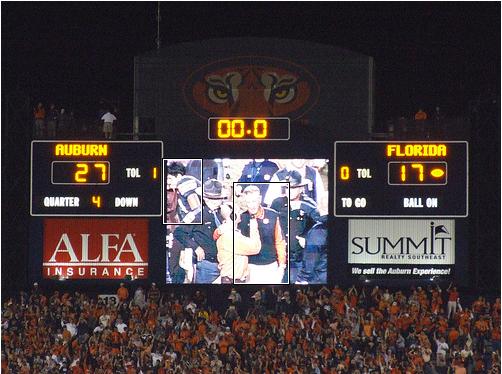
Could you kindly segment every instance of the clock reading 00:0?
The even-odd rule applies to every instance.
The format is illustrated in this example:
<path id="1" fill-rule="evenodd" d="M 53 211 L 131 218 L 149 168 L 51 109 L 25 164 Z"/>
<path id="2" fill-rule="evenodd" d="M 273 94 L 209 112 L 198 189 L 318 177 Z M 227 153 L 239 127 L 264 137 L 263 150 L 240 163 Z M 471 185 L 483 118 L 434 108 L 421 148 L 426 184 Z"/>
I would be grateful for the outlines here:
<path id="1" fill-rule="evenodd" d="M 289 118 L 276 117 L 264 118 L 225 118 L 219 117 L 217 118 L 209 118 L 208 122 L 209 126 L 209 139 L 212 140 L 289 140 Z"/>
<path id="2" fill-rule="evenodd" d="M 53 161 L 52 166 L 52 179 L 51 177 L 52 184 L 94 184 L 92 185 L 101 184 L 108 184 L 110 181 L 110 163 L 106 161 Z"/>
<path id="3" fill-rule="evenodd" d="M 238 119 L 232 120 L 224 119 L 220 119 L 217 124 L 217 130 L 218 138 L 222 139 L 229 138 L 233 138 L 237 139 L 244 138 L 245 134 L 249 135 L 252 133 L 253 138 L 260 139 L 267 138 L 268 134 L 268 122 L 263 119 L 255 119 L 253 122 L 253 130 L 247 129 L 244 120 Z"/>

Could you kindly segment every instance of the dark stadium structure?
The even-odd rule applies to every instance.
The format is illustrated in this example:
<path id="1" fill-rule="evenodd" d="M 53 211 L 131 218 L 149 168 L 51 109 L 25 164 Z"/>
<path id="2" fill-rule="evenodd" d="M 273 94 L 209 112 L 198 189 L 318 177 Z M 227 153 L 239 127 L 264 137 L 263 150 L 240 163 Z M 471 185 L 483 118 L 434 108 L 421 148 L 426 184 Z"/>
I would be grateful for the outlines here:
<path id="1" fill-rule="evenodd" d="M 120 280 L 165 284 L 167 269 L 178 263 L 178 257 L 171 258 L 170 249 L 165 247 L 166 233 L 160 209 L 142 208 L 164 193 L 159 190 L 164 184 L 158 178 L 141 191 L 138 180 L 124 173 L 134 169 L 146 174 L 150 164 L 160 176 L 160 158 L 211 161 L 220 165 L 221 171 L 213 176 L 229 186 L 240 177 L 231 175 L 241 159 L 257 156 L 278 161 L 285 168 L 296 159 L 304 159 L 306 164 L 320 163 L 324 181 L 326 212 L 325 224 L 328 235 L 325 240 L 327 268 L 324 283 L 349 285 L 355 282 L 377 281 L 387 285 L 454 281 L 463 287 L 471 283 L 474 275 L 469 269 L 469 224 L 473 211 L 468 209 L 468 158 L 468 142 L 458 143 L 459 135 L 429 138 L 425 132 L 410 132 L 409 139 L 397 138 L 388 132 L 383 139 L 374 129 L 373 111 L 374 63 L 371 57 L 328 46 L 292 40 L 247 38 L 216 40 L 175 45 L 135 57 L 134 90 L 134 122 L 129 132 L 119 133 L 117 137 L 149 140 L 137 140 L 137 149 L 121 150 L 136 140 L 110 142 L 104 156 L 86 152 L 105 143 L 71 141 L 34 142 L 32 148 L 31 227 L 32 249 L 29 254 L 29 282 L 56 282 L 113 285 Z M 218 118 L 249 118 L 242 126 L 250 126 L 258 118 L 287 118 L 288 136 L 280 139 L 256 139 L 241 143 L 238 130 L 228 128 L 228 135 L 219 126 L 216 138 L 208 137 L 208 129 L 220 124 Z M 393 164 L 403 168 L 408 164 L 409 174 L 414 161 L 419 166 L 445 167 L 445 182 L 407 185 L 391 184 L 383 174 Z M 55 176 L 55 171 L 74 166 L 96 171 L 96 164 L 111 175 L 102 183 L 71 183 L 70 176 Z M 368 173 L 368 179 L 358 176 L 345 192 L 338 192 L 345 182 L 340 170 L 350 164 L 354 175 L 357 169 Z M 386 144 L 395 150 L 408 147 L 423 147 L 424 154 L 384 156 Z M 339 213 L 344 196 L 356 196 L 356 206 L 362 197 L 366 206 Z M 134 235 L 144 241 L 145 248 L 134 249 L 135 242 L 125 240 L 140 223 L 146 227 Z M 143 264 L 140 272 L 112 266 L 114 262 L 130 262 L 134 260 Z M 146 156 L 146 152 L 159 140 L 163 143 L 161 154 Z M 376 203 L 383 198 L 391 209 L 385 213 Z M 425 204 L 441 205 L 422 208 L 407 205 L 409 201 Z M 140 207 L 129 209 L 117 202 L 137 204 L 138 199 Z M 57 196 L 81 196 L 67 201 L 58 200 Z M 371 144 L 380 144 L 383 149 L 371 151 Z M 370 158 L 381 158 L 382 165 L 373 164 Z M 233 142 L 217 137 L 235 135 Z M 121 259 L 122 252 L 134 256 L 127 260 Z M 360 192 L 354 192 L 358 185 L 368 185 Z M 314 199 L 320 210 L 321 195 Z M 106 271 L 99 261 L 111 264 Z M 210 177 L 204 166 L 203 180 Z M 346 149 L 336 154 L 344 141 Z M 437 228 L 429 236 L 429 225 Z M 304 179 L 313 184 L 315 176 Z M 312 166 L 302 166 L 319 174 Z M 264 181 L 273 181 L 271 173 Z M 116 232 L 110 233 L 109 227 L 116 227 Z M 271 131 L 278 125 L 270 122 Z M 358 152 L 350 150 L 360 144 Z M 106 244 L 99 241 L 106 235 Z M 290 245 L 297 239 L 289 237 Z M 83 169 L 74 173 L 82 176 Z"/>

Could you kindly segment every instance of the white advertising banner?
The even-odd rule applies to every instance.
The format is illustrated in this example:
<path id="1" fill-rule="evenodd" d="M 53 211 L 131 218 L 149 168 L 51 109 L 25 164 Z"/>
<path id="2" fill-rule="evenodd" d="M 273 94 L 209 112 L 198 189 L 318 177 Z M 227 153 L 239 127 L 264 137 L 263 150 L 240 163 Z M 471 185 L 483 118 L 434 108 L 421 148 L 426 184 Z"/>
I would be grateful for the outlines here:
<path id="1" fill-rule="evenodd" d="M 455 220 L 447 220 L 424 219 L 416 220 L 356 220 L 349 220 L 348 255 L 348 263 L 353 264 L 411 265 L 455 265 Z"/>

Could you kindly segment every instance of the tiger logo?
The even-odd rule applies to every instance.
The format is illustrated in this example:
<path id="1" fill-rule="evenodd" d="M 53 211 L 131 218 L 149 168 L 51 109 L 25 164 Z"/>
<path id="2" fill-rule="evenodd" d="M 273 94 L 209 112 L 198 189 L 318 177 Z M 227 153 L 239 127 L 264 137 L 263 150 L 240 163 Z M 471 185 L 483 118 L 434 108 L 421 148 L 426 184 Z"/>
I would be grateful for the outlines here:
<path id="1" fill-rule="evenodd" d="M 313 75 L 301 66 L 290 62 L 273 58 L 248 56 L 228 59 L 212 63 L 202 67 L 190 75 L 184 85 L 183 89 L 186 102 L 202 118 L 215 117 L 268 117 L 289 116 L 292 120 L 301 118 L 316 104 L 319 96 L 319 85 Z"/>

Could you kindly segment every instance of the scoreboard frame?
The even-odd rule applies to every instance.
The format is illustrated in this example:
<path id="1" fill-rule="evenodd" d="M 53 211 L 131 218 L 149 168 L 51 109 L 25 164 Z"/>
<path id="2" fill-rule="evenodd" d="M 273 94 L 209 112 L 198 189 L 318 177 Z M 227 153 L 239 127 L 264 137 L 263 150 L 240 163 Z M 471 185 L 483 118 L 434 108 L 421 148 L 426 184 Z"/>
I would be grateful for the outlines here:
<path id="1" fill-rule="evenodd" d="M 407 140 L 372 141 L 362 140 L 351 140 L 343 141 L 334 141 L 334 152 L 333 163 L 334 167 L 333 194 L 333 216 L 336 218 L 353 218 L 357 219 L 372 218 L 390 219 L 397 218 L 465 218 L 469 216 L 469 142 L 464 140 L 435 141 Z M 337 214 L 337 191 L 338 179 L 337 175 L 338 171 L 337 156 L 337 143 L 373 144 L 377 143 L 382 144 L 436 144 L 440 143 L 445 144 L 465 144 L 465 205 L 465 214 L 436 214 L 432 213 L 427 215 L 419 214 L 412 215 L 410 214 L 364 214 L 361 210 L 361 214 Z M 386 182 L 381 188 L 393 187 L 397 184 L 389 184 L 389 175 L 387 175 Z M 407 185 L 410 186 L 424 186 L 426 189 L 432 185 L 425 183 L 421 184 Z M 387 163 L 386 169 L 388 170 L 388 164 L 394 160 L 381 161 Z M 447 184 L 437 184 L 434 186 L 444 186 Z M 436 162 L 445 160 L 430 160 Z M 403 160 L 402 163 L 407 162 L 407 160 Z M 419 161 L 422 163 L 428 162 L 426 161 Z"/>
<path id="2" fill-rule="evenodd" d="M 117 144 L 122 143 L 145 144 L 160 144 L 160 155 L 159 159 L 154 161 L 159 163 L 159 179 L 162 177 L 162 159 L 164 156 L 164 142 L 160 140 L 109 140 L 105 139 L 87 140 L 77 140 L 55 139 L 53 140 L 32 140 L 30 146 L 30 216 L 35 217 L 72 217 L 76 218 L 95 217 L 114 217 L 135 218 L 142 217 L 149 218 L 162 217 L 162 207 L 163 181 L 159 180 L 160 186 L 159 189 L 159 204 L 158 213 L 152 214 L 111 214 L 106 212 L 93 214 L 81 213 L 59 213 L 55 214 L 51 213 L 33 213 L 33 186 L 34 180 L 33 176 L 34 166 L 34 144 L 37 143 L 85 144 Z M 54 161 L 52 159 L 50 166 L 51 179 L 50 181 L 51 185 L 62 186 L 73 186 L 80 185 L 84 186 L 97 185 L 95 184 L 78 183 L 72 184 L 64 184 L 58 183 L 54 184 L 52 180 L 52 165 Z M 109 186 L 111 173 L 109 166 L 108 171 L 109 175 L 108 177 L 109 181 L 105 184 L 98 184 L 98 186 Z M 110 167 L 111 164 L 109 158 L 100 162 L 107 162 Z M 83 156 L 76 156 L 77 158 Z M 91 158 L 94 156 L 88 156 Z"/>

